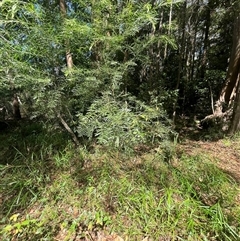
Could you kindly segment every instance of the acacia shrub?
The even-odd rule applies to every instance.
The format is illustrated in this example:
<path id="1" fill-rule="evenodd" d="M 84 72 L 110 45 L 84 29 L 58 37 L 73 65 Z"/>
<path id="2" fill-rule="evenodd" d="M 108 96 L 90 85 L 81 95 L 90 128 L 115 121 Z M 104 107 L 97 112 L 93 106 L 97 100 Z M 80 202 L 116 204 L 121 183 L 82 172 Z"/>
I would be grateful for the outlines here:
<path id="1" fill-rule="evenodd" d="M 137 146 L 143 144 L 155 144 L 159 142 L 168 140 L 172 132 L 170 122 L 167 118 L 165 113 L 161 108 L 147 105 L 145 103 L 138 100 L 134 97 L 128 94 L 121 94 L 116 97 L 111 92 L 104 92 L 101 98 L 95 100 L 90 107 L 85 115 L 81 113 L 78 116 L 79 122 L 78 120 L 77 132 L 80 137 L 86 137 L 91 140 L 96 139 L 98 144 L 111 148 L 124 151 L 132 151 Z"/>

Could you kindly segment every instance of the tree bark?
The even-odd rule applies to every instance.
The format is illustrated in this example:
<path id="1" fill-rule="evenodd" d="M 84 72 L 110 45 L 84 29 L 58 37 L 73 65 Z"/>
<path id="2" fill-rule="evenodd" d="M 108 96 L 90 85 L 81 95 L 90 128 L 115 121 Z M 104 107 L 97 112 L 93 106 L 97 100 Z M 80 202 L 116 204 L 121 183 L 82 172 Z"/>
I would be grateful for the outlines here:
<path id="1" fill-rule="evenodd" d="M 80 144 L 77 137 L 73 131 L 64 119 L 60 112 L 59 111 L 57 115 L 61 123 L 67 131 L 71 136 L 76 146 L 79 146 Z M 68 39 L 67 38 L 65 42 L 66 46 L 66 62 L 68 70 L 73 68 L 73 60 L 72 55 L 70 49 L 70 43 Z M 60 12 L 61 12 L 63 19 L 66 18 L 67 12 L 67 8 L 65 0 L 60 0 L 59 4 L 60 8 Z"/>
<path id="2" fill-rule="evenodd" d="M 20 104 L 17 96 L 15 95 L 12 103 L 13 109 L 13 113 L 14 119 L 19 120 L 21 119 L 20 106 Z"/>
<path id="3" fill-rule="evenodd" d="M 240 130 L 240 85 L 239 81 L 240 73 L 240 69 L 238 72 L 238 83 L 237 87 L 236 96 L 234 103 L 234 106 L 232 119 L 230 128 L 229 133 L 231 135 L 235 133 Z"/>
<path id="4" fill-rule="evenodd" d="M 66 40 L 65 45 L 66 43 L 66 62 L 67 66 L 69 69 L 73 68 L 73 61 L 72 54 L 70 50 L 69 44 L 69 40 Z M 60 0 L 59 4 L 61 13 L 63 17 L 64 18 L 65 18 L 67 13 L 67 9 L 65 0 Z"/>
<path id="5" fill-rule="evenodd" d="M 71 136 L 76 146 L 79 146 L 80 144 L 76 135 L 75 134 L 63 118 L 60 113 L 58 113 L 58 117 L 60 120 L 65 129 L 66 129 Z"/>
<path id="6" fill-rule="evenodd" d="M 207 55 L 209 47 L 209 32 L 211 24 L 211 13 L 213 6 L 214 2 L 210 0 L 206 6 L 206 17 L 205 26 L 204 37 L 203 50 L 201 63 L 200 67 L 200 71 L 199 76 L 202 81 L 203 81 L 205 76 L 207 63 Z"/>
<path id="7" fill-rule="evenodd" d="M 231 54 L 227 73 L 226 77 L 226 81 L 224 86 L 222 89 L 219 99 L 216 101 L 214 113 L 211 115 L 205 117 L 201 122 L 203 123 L 215 120 L 217 118 L 222 120 L 225 118 L 229 119 L 230 117 L 232 118 L 229 131 L 230 134 L 233 134 L 240 129 L 240 95 L 239 79 L 240 65 L 240 12 L 237 10 L 234 23 L 233 36 L 233 40 Z M 239 9 L 239 3 L 235 8 Z"/>
<path id="8" fill-rule="evenodd" d="M 240 130 L 240 77 L 240 12 L 238 12 L 237 16 L 236 16 L 234 28 L 233 43 L 233 50 L 231 54 L 231 58 L 229 68 L 228 72 L 229 82 L 228 86 L 226 88 L 225 101 L 231 101 L 231 98 L 234 99 L 233 116 L 232 115 L 231 125 L 229 130 L 229 134 L 233 134 Z M 240 5 L 238 2 L 237 7 L 238 5 L 238 10 L 240 9 Z M 234 93 L 233 89 L 237 93 Z M 235 99 L 233 95 L 233 94 L 235 94 Z M 230 93 L 232 89 L 232 93 L 230 94 Z"/>
<path id="9" fill-rule="evenodd" d="M 171 0 L 169 14 L 168 33 L 167 33 L 169 37 L 171 33 L 172 23 L 172 15 L 173 5 L 173 1 Z M 168 45 L 166 42 L 164 52 L 164 60 L 166 59 L 167 55 L 167 49 Z"/>
<path id="10" fill-rule="evenodd" d="M 221 92 L 219 99 L 216 104 L 216 108 L 215 113 L 219 113 L 223 112 L 223 106 L 226 105 L 227 107 L 231 107 L 234 100 L 234 98 L 236 91 L 238 83 L 238 77 L 240 65 L 240 15 L 239 12 L 235 19 L 234 24 L 233 43 L 232 48 L 229 65 L 227 73 L 226 82 Z"/>
<path id="11" fill-rule="evenodd" d="M 180 43 L 179 50 L 179 59 L 178 70 L 177 81 L 176 85 L 175 90 L 178 90 L 179 88 L 180 83 L 182 75 L 183 59 L 184 59 L 185 45 L 186 38 L 185 34 L 186 34 L 185 28 L 186 22 L 186 13 L 187 1 L 185 1 L 183 5 L 182 12 L 182 22 L 181 26 L 182 34 L 180 39 L 179 40 L 181 44 Z M 173 125 L 175 126 L 176 117 L 176 113 L 178 98 L 175 99 L 173 106 Z"/>

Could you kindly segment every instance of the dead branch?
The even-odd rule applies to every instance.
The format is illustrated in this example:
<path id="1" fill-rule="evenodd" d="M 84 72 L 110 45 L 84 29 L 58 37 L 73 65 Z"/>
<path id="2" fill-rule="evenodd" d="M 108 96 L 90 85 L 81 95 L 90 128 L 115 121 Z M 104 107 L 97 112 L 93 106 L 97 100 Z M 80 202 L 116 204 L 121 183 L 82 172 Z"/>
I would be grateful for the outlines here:
<path id="1" fill-rule="evenodd" d="M 69 132 L 76 146 L 79 146 L 80 144 L 76 135 L 75 134 L 63 118 L 60 113 L 58 113 L 58 117 L 60 120 L 65 129 L 68 131 L 68 134 Z"/>

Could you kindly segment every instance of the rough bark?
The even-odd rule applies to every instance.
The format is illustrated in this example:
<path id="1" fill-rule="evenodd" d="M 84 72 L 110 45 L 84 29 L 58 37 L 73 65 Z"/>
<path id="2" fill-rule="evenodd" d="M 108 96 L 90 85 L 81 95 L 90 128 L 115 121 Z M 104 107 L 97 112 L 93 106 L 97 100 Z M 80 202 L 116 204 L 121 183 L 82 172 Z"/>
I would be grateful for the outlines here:
<path id="1" fill-rule="evenodd" d="M 240 66 L 240 14 L 238 14 L 235 19 L 234 26 L 233 41 L 232 48 L 229 65 L 225 84 L 221 92 L 219 99 L 216 104 L 216 107 L 215 112 L 218 113 L 222 113 L 223 111 L 223 107 L 225 106 L 228 108 L 232 106 L 234 99 L 238 82 L 238 74 Z"/>
<path id="2" fill-rule="evenodd" d="M 240 71 L 239 69 L 238 76 L 238 83 L 237 87 L 236 96 L 234 103 L 234 106 L 232 119 L 230 128 L 229 133 L 230 134 L 232 135 L 233 134 L 240 130 L 240 86 L 239 79 L 240 75 Z"/>
<path id="3" fill-rule="evenodd" d="M 240 97 L 235 94 L 239 95 L 239 86 L 238 81 L 239 83 L 240 55 L 240 12 L 238 12 L 235 18 L 234 24 L 232 49 L 228 68 L 225 85 L 222 89 L 219 99 L 215 102 L 215 109 L 213 114 L 205 117 L 201 122 L 204 123 L 209 122 L 213 122 L 217 119 L 223 122 L 227 119 L 229 119 L 232 117 L 230 132 L 233 133 L 240 128 L 238 123 L 240 119 L 240 108 L 239 103 Z M 234 109 L 232 108 L 234 104 Z"/>
<path id="4" fill-rule="evenodd" d="M 232 71 L 228 71 L 230 72 L 229 83 L 230 88 L 229 86 L 226 90 L 225 98 L 225 102 L 228 97 L 230 100 L 231 96 L 234 100 L 233 114 L 231 122 L 231 124 L 229 132 L 231 134 L 233 134 L 240 130 L 240 79 L 240 29 L 240 14 L 239 11 L 235 21 L 234 32 L 233 40 L 235 45 L 234 47 L 236 52 L 234 54 L 232 51 L 232 56 L 230 57 L 234 58 L 234 60 L 231 67 L 233 68 Z M 229 89 L 235 90 L 235 99 L 233 95 L 234 94 L 229 95 L 228 90 Z M 240 4 L 238 4 L 238 9 L 240 9 Z M 231 80 L 234 79 L 235 81 Z"/>

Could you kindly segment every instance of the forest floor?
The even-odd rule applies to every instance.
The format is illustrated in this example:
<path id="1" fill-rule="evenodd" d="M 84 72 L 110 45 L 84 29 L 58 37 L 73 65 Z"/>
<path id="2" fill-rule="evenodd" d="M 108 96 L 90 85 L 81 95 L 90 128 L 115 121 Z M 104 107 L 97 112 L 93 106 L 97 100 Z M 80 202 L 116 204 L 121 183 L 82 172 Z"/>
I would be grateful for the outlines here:
<path id="1" fill-rule="evenodd" d="M 227 174 L 231 176 L 236 182 L 240 184 L 240 147 L 239 142 L 235 141 L 230 141 L 227 139 L 223 139 L 215 141 L 204 141 L 200 140 L 196 141 L 197 140 L 192 140 L 187 139 L 185 142 L 179 145 L 179 148 L 184 150 L 186 154 L 193 155 L 204 154 L 209 156 L 212 161 L 221 169 Z"/>
<path id="2" fill-rule="evenodd" d="M 66 137 L 60 133 L 46 134 L 46 130 L 35 124 L 24 129 L 16 129 L 20 133 L 0 133 L 0 172 L 2 179 L 0 187 L 0 231 L 1 240 L 20 240 L 97 241 L 173 241 L 177 240 L 194 241 L 206 240 L 217 241 L 239 241 L 240 234 L 240 136 L 215 138 L 209 133 L 194 129 L 179 135 L 178 143 L 166 147 L 169 152 L 164 153 L 161 144 L 158 148 L 150 149 L 142 147 L 133 155 L 126 155 L 97 146 L 92 151 L 82 147 L 75 149 L 66 141 Z M 24 140 L 23 144 L 16 145 L 16 140 Z M 165 154 L 170 154 L 167 160 Z"/>
<path id="3" fill-rule="evenodd" d="M 214 140 L 208 141 L 198 140 L 187 138 L 183 142 L 178 145 L 178 151 L 185 153 L 190 156 L 202 155 L 200 156 L 206 155 L 210 161 L 219 168 L 236 182 L 238 187 L 240 188 L 240 145 L 239 140 L 230 140 L 229 138 L 225 138 L 213 141 Z M 240 204 L 240 191 L 236 198 L 236 202 Z"/>

